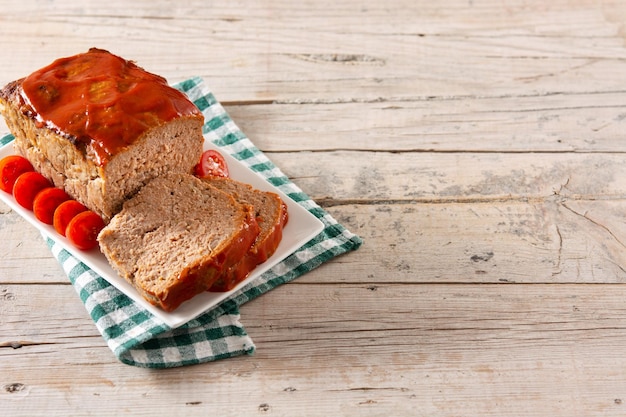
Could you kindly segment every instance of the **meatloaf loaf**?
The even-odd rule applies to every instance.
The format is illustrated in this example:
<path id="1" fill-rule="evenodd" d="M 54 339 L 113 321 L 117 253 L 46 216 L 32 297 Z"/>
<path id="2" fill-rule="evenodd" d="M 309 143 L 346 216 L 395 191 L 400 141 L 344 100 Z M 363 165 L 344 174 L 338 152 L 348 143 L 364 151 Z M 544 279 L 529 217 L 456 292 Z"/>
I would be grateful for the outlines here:
<path id="1" fill-rule="evenodd" d="M 153 179 L 133 197 L 125 202 L 122 209 L 100 233 L 98 237 L 101 249 L 111 265 L 118 273 L 132 284 L 145 299 L 167 311 L 173 311 L 183 302 L 202 292 L 209 290 L 218 278 L 246 254 L 259 233 L 259 229 L 253 207 L 236 201 L 232 196 L 191 175 L 171 173 Z"/>
<path id="2" fill-rule="evenodd" d="M 35 168 L 72 196 L 99 214 L 108 222 L 121 208 L 123 202 L 135 193 L 151 179 L 168 172 L 190 173 L 201 156 L 203 141 L 202 131 L 203 115 L 185 95 L 169 86 L 164 78 L 146 71 L 135 64 L 104 50 L 92 48 L 88 52 L 60 59 L 24 78 L 10 83 L 0 91 L 0 110 L 14 136 L 16 150 L 30 160 Z"/>

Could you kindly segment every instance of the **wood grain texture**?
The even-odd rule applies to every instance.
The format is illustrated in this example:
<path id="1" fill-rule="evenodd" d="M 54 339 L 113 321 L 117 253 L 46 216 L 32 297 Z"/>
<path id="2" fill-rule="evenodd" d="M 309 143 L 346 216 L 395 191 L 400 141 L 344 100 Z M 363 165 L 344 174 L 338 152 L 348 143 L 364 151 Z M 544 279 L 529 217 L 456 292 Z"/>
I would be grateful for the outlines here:
<path id="1" fill-rule="evenodd" d="M 241 129 L 298 185 L 351 230 L 363 237 L 365 245 L 241 307 L 242 321 L 257 346 L 256 354 L 187 368 L 153 371 L 129 367 L 116 361 L 38 233 L 5 206 L 0 204 L 0 238 L 3 250 L 0 271 L 0 402 L 3 415 L 118 415 L 429 416 L 624 416 L 626 383 L 626 287 L 626 140 L 626 5 L 613 1 L 570 0 L 468 1 L 307 1 L 266 0 L 254 2 L 87 1 L 78 3 L 65 0 L 12 2 L 0 0 L 0 85 L 23 76 L 55 59 L 97 46 L 130 58 L 173 82 L 201 75 Z"/>
<path id="2" fill-rule="evenodd" d="M 259 350 L 252 356 L 188 368 L 159 371 L 125 368 L 111 361 L 109 352 L 92 333 L 93 323 L 81 312 L 70 287 L 32 288 L 59 301 L 56 306 L 32 298 L 25 285 L 4 286 L 1 291 L 9 295 L 13 318 L 25 314 L 35 319 L 27 330 L 21 321 L 8 319 L 3 328 L 16 332 L 21 347 L 0 349 L 4 372 L 15 392 L 0 393 L 16 412 L 20 407 L 46 400 L 49 409 L 73 409 L 80 413 L 106 409 L 110 403 L 133 405 L 135 415 L 147 416 L 156 413 L 195 415 L 217 410 L 228 415 L 252 414 L 267 408 L 277 415 L 380 414 L 385 412 L 463 415 L 460 411 L 472 403 L 471 415 L 521 414 L 542 417 L 547 411 L 557 415 L 594 409 L 605 415 L 621 415 L 624 386 L 621 347 L 626 341 L 624 290 L 620 285 L 607 285 L 602 293 L 583 285 L 516 285 L 514 292 L 509 285 L 379 285 L 347 284 L 327 285 L 299 283 L 285 286 L 243 307 L 248 329 Z M 68 368 L 79 370 L 70 380 L 63 380 Z M 42 307 L 32 312 L 30 303 L 41 302 Z M 63 337 L 69 327 L 74 328 L 72 338 Z M 306 298 L 306 309 L 300 308 Z"/>

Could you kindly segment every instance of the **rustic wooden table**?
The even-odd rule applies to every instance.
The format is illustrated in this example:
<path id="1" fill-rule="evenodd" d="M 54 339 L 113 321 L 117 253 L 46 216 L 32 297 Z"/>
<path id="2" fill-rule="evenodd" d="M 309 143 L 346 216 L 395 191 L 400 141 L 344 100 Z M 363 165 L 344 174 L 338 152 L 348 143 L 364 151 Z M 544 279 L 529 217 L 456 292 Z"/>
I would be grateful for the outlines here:
<path id="1" fill-rule="evenodd" d="M 256 354 L 195 366 L 157 371 L 122 365 L 112 354 L 38 232 L 5 206 L 0 204 L 0 407 L 2 415 L 173 415 L 396 416 L 626 416 L 626 30 L 626 3 L 594 0 L 334 1 L 171 2 L 167 1 L 0 1 L 0 85 L 21 77 L 57 58 L 100 47 L 131 59 L 174 82 L 196 75 L 203 77 L 238 125 L 291 179 L 366 243 L 359 249 L 241 307 L 242 320 L 257 347 Z"/>

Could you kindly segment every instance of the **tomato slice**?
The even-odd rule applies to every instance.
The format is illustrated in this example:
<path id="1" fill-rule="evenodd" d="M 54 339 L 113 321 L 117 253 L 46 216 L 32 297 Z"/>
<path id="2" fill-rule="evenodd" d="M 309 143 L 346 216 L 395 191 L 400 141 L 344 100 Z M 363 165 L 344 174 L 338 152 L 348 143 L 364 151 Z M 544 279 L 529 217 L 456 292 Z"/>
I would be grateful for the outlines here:
<path id="1" fill-rule="evenodd" d="M 17 203 L 28 210 L 32 210 L 35 197 L 42 190 L 53 186 L 50 181 L 41 174 L 35 171 L 29 171 L 21 174 L 16 180 L 13 187 L 13 195 Z"/>
<path id="2" fill-rule="evenodd" d="M 104 228 L 105 224 L 100 216 L 94 212 L 89 210 L 77 214 L 69 223 L 66 230 L 66 236 L 74 246 L 81 250 L 90 250 L 98 245 L 97 237 L 100 231 Z"/>
<path id="3" fill-rule="evenodd" d="M 75 200 L 67 200 L 59 205 L 54 212 L 53 219 L 53 225 L 57 233 L 63 236 L 66 236 L 66 231 L 69 224 L 72 219 L 77 215 L 82 212 L 87 211 L 87 209 L 84 205 L 79 202 Z"/>
<path id="4" fill-rule="evenodd" d="M 204 178 L 212 176 L 223 177 L 228 177 L 229 175 L 228 167 L 224 158 L 220 153 L 214 150 L 207 150 L 202 155 L 200 161 L 196 166 L 194 170 L 195 175 L 201 178 Z"/>
<path id="5" fill-rule="evenodd" d="M 32 164 L 24 157 L 17 155 L 11 155 L 0 160 L 0 189 L 8 193 L 12 193 L 14 184 L 18 177 L 22 174 L 26 172 L 34 171 Z"/>
<path id="6" fill-rule="evenodd" d="M 52 225 L 55 211 L 58 206 L 65 201 L 69 200 L 70 197 L 63 189 L 51 187 L 50 188 L 46 188 L 39 192 L 36 196 L 33 203 L 33 211 L 36 218 L 40 221 L 46 224 Z"/>

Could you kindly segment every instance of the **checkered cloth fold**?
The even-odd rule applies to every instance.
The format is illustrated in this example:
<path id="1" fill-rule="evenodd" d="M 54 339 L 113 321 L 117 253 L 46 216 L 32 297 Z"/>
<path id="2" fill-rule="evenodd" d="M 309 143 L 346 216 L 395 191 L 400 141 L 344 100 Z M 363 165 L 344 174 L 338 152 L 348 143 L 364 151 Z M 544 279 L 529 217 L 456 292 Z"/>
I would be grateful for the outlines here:
<path id="1" fill-rule="evenodd" d="M 255 345 L 240 322 L 239 306 L 273 289 L 302 275 L 334 257 L 358 248 L 363 241 L 340 224 L 289 180 L 239 129 L 210 91 L 202 79 L 195 77 L 182 82 L 174 86 L 188 95 L 203 113 L 206 121 L 203 130 L 205 137 L 255 171 L 321 220 L 326 226 L 321 233 L 271 269 L 215 307 L 180 327 L 172 329 L 110 284 L 84 264 L 79 261 L 49 237 L 45 238 L 54 257 L 58 260 L 105 341 L 116 357 L 123 363 L 140 367 L 159 368 L 169 368 L 206 362 L 255 352 Z M 14 139 L 10 134 L 0 140 L 0 145 L 5 145 Z"/>

